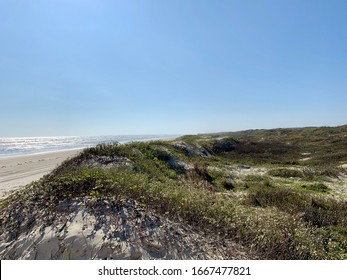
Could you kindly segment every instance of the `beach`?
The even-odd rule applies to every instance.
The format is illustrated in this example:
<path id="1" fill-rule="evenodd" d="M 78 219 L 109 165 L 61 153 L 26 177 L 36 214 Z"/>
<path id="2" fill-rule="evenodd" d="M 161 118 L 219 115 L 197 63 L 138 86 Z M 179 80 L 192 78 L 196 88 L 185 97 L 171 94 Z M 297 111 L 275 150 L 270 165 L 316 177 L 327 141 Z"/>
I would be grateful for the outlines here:
<path id="1" fill-rule="evenodd" d="M 0 158 L 0 198 L 3 198 L 12 192 L 32 182 L 41 178 L 45 175 L 49 173 L 65 160 L 79 153 L 82 149 L 75 149 L 73 150 L 67 150 L 61 151 L 27 155 L 15 156 L 3 158 Z"/>
<path id="2" fill-rule="evenodd" d="M 102 143 L 111 143 L 115 142 L 122 143 L 142 141 L 160 140 L 165 140 L 172 139 L 178 136 L 168 135 L 117 135 L 113 136 L 67 136 L 45 137 L 28 137 L 0 138 L 0 199 L 6 197 L 9 193 L 18 189 L 32 182 L 41 178 L 45 175 L 49 173 L 59 165 L 66 159 L 75 155 L 84 148 L 95 146 Z"/>

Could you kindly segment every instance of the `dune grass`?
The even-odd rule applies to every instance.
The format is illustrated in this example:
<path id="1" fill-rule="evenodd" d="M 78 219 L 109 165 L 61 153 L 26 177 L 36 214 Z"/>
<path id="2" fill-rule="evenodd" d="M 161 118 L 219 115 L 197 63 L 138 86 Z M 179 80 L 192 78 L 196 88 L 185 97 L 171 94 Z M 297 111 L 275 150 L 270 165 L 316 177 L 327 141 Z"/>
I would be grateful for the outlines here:
<path id="1" fill-rule="evenodd" d="M 265 259 L 347 259 L 347 200 L 336 196 L 323 181 L 338 177 L 341 171 L 338 166 L 340 162 L 329 162 L 329 170 L 324 162 L 299 164 L 300 151 L 307 148 L 300 146 L 300 131 L 289 132 L 290 139 L 298 139 L 291 144 L 255 143 L 255 135 L 248 135 L 249 139 L 245 140 L 245 135 L 236 140 L 228 135 L 226 139 L 219 135 L 186 136 L 178 140 L 206 149 L 211 156 L 205 157 L 198 157 L 174 146 L 174 141 L 155 141 L 143 143 L 131 143 L 122 145 L 115 143 L 99 145 L 85 150 L 78 156 L 65 162 L 52 173 L 22 192 L 31 192 L 36 199 L 32 206 L 43 205 L 48 201 L 53 205 L 75 197 L 87 196 L 97 200 L 122 200 L 135 201 L 145 208 L 154 209 L 158 213 L 180 222 L 189 224 L 221 238 L 228 238 L 238 242 Z M 242 178 L 242 188 L 239 180 L 231 175 L 232 167 L 241 163 L 267 167 L 269 171 L 265 174 L 249 174 Z M 107 168 L 101 166 L 88 167 L 84 163 L 99 157 L 109 160 L 125 157 L 130 163 L 125 165 L 119 164 Z M 0 209 L 21 202 L 13 196 L 1 202 Z M 285 132 L 280 131 L 280 137 L 275 140 L 283 140 Z M 266 136 L 266 132 L 261 132 L 262 139 Z M 320 154 L 314 159 L 319 161 Z M 291 164 L 294 168 L 287 168 Z"/>

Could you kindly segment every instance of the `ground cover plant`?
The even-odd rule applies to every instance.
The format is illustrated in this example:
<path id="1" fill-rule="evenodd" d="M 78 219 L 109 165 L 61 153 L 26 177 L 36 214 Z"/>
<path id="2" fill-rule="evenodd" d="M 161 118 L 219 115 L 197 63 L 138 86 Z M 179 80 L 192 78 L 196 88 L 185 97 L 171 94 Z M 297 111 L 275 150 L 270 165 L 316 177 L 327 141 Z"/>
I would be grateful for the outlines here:
<path id="1" fill-rule="evenodd" d="M 316 128 L 265 130 L 215 134 L 185 136 L 174 140 L 121 144 L 116 143 L 104 144 L 86 149 L 79 155 L 65 162 L 50 174 L 17 194 L 0 202 L 0 209 L 8 207 L 16 211 L 16 205 L 26 203 L 26 207 L 34 212 L 37 207 L 53 208 L 63 201 L 80 197 L 90 197 L 95 200 L 110 201 L 134 201 L 142 206 L 175 220 L 195 227 L 209 234 L 238 242 L 264 259 L 347 259 L 347 194 L 345 165 L 347 161 L 347 153 L 345 149 L 347 142 L 347 126 L 333 128 Z M 13 239 L 21 230 L 21 221 L 11 220 L 10 215 L 1 219 L 1 231 L 13 229 Z"/>

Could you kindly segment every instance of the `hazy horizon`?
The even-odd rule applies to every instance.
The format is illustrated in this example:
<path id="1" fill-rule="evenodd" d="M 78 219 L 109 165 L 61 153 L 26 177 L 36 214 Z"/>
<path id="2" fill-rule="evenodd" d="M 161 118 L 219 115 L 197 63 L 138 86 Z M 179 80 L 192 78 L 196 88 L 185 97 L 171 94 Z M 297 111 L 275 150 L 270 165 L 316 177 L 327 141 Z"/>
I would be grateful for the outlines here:
<path id="1" fill-rule="evenodd" d="M 45 0 L 32 1 L 6 0 L 0 3 L 0 137 L 87 136 L 116 135 L 142 135 L 165 134 L 176 135 L 276 128 L 318 126 L 339 126 L 347 123 L 347 82 L 345 75 L 347 68 L 347 39 L 345 35 L 347 2 L 342 0 L 330 1 L 219 1 L 161 1 L 157 0 L 147 1 Z"/>
<path id="2" fill-rule="evenodd" d="M 277 127 L 273 127 L 261 128 L 263 127 L 255 128 L 248 128 L 237 130 L 230 130 L 210 131 L 189 133 L 178 133 L 172 134 L 168 133 L 146 134 L 120 134 L 98 135 L 45 135 L 23 136 L 0 136 L 0 138 L 40 138 L 63 137 L 96 137 L 119 136 L 169 136 L 178 137 L 186 135 L 211 134 L 225 133 L 232 132 L 238 132 L 252 130 L 262 130 L 285 129 L 294 129 L 315 127 L 319 128 L 320 127 L 336 127 L 343 126 L 347 125 L 347 123 L 340 123 L 342 124 L 332 125 L 317 125 L 299 126 Z"/>

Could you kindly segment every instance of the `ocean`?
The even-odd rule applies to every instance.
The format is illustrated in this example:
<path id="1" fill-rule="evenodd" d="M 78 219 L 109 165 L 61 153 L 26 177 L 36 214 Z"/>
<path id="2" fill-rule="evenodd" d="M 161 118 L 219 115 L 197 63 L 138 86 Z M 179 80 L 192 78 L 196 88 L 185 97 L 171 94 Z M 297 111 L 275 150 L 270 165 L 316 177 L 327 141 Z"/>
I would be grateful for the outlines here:
<path id="1" fill-rule="evenodd" d="M 98 144 L 116 142 L 122 143 L 138 141 L 154 140 L 174 138 L 178 135 L 132 135 L 130 136 L 124 135 L 122 136 L 93 136 L 79 137 L 75 136 L 43 137 L 24 137 L 4 138 L 0 138 L 0 157 L 7 157 L 19 155 L 33 154 L 46 152 L 84 148 L 95 146 Z"/>

